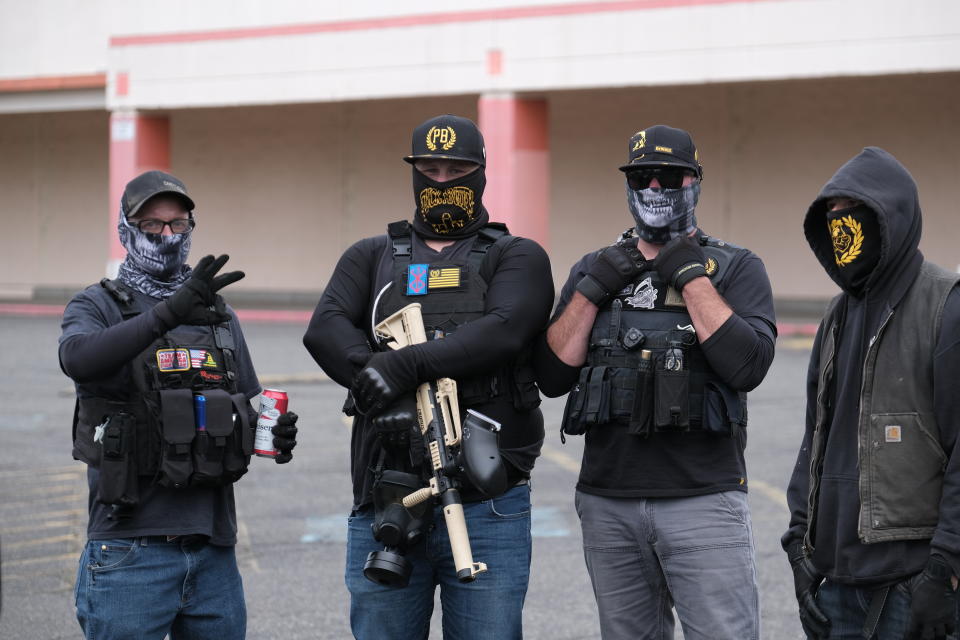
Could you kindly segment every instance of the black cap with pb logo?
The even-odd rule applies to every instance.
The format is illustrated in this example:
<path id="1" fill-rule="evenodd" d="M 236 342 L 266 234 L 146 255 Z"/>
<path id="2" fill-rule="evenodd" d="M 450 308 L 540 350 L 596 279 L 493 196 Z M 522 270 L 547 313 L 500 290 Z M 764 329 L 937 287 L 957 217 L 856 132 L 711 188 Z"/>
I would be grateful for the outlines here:
<path id="1" fill-rule="evenodd" d="M 126 217 L 134 216 L 149 199 L 160 194 L 169 194 L 179 197 L 188 211 L 192 211 L 196 207 L 193 201 L 188 195 L 184 183 L 174 176 L 161 171 L 154 170 L 143 173 L 127 183 L 121 199 L 121 204 Z"/>
<path id="2" fill-rule="evenodd" d="M 482 135 L 474 122 L 466 118 L 447 114 L 429 119 L 414 129 L 412 139 L 412 153 L 403 159 L 412 164 L 420 159 L 449 159 L 467 161 L 485 166 L 485 149 Z"/>
<path id="3" fill-rule="evenodd" d="M 625 172 L 644 167 L 652 167 L 668 165 L 687 167 L 695 171 L 698 177 L 702 177 L 703 172 L 698 153 L 691 136 L 687 131 L 663 125 L 656 125 L 638 132 L 630 137 L 628 149 L 628 164 L 618 167 Z"/>

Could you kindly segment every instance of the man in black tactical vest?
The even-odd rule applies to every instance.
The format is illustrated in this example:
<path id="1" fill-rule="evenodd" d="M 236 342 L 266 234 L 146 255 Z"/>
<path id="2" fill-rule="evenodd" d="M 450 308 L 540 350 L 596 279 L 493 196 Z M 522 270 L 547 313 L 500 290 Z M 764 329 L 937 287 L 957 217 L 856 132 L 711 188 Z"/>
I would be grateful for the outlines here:
<path id="1" fill-rule="evenodd" d="M 922 224 L 917 187 L 911 175 L 890 153 L 869 146 L 835 172 L 808 209 L 804 222 L 805 236 L 820 264 L 842 291 L 831 303 L 819 328 L 808 369 L 806 429 L 788 491 L 791 521 L 781 541 L 793 570 L 802 626 L 808 638 L 950 639 L 957 626 L 957 577 L 960 573 L 960 396 L 956 391 L 960 373 L 960 276 L 926 261 L 918 248 Z"/>
<path id="2" fill-rule="evenodd" d="M 759 638 L 758 597 L 744 458 L 747 422 L 746 393 L 761 382 L 773 358 L 776 331 L 770 285 L 761 260 L 749 251 L 704 234 L 697 227 L 695 215 L 703 172 L 698 152 L 688 132 L 659 124 L 632 135 L 625 166 L 627 202 L 636 224 L 617 243 L 586 255 L 572 268 L 548 330 L 534 355 L 538 382 L 547 396 L 569 394 L 560 435 L 585 435 L 586 441 L 575 500 L 583 531 L 584 553 L 599 611 L 601 632 L 604 639 L 673 639 L 675 608 L 687 640 L 742 640 Z"/>
<path id="3" fill-rule="evenodd" d="M 128 252 L 115 280 L 105 279 L 75 295 L 64 311 L 59 351 L 61 368 L 76 384 L 77 402 L 73 427 L 73 456 L 88 464 L 89 502 L 88 540 L 80 560 L 76 590 L 77 617 L 88 639 L 195 638 L 244 639 L 247 613 L 235 555 L 237 526 L 232 484 L 247 472 L 257 415 L 248 402 L 261 391 L 237 318 L 216 292 L 245 276 L 238 271 L 217 275 L 229 256 L 204 256 L 193 269 L 186 264 L 195 225 L 194 204 L 181 180 L 161 171 L 149 171 L 128 182 L 122 197 L 118 225 L 120 240 Z M 278 463 L 289 462 L 295 443 L 297 415 L 286 412 L 273 430 Z"/>
<path id="4" fill-rule="evenodd" d="M 308 351 L 331 378 L 351 391 L 345 411 L 354 416 L 351 445 L 354 504 L 349 520 L 346 580 L 351 596 L 351 628 L 356 638 L 374 640 L 427 638 L 436 585 L 440 584 L 445 638 L 521 638 L 521 613 L 528 582 L 531 550 L 529 477 L 544 437 L 539 395 L 527 360 L 528 346 L 545 325 L 554 294 L 547 254 L 534 241 L 510 235 L 502 224 L 491 223 L 483 204 L 486 158 L 482 135 L 471 120 L 449 114 L 429 119 L 414 130 L 411 156 L 415 210 L 413 221 L 389 224 L 385 235 L 360 240 L 343 254 L 317 307 L 303 341 Z M 381 527 L 386 509 L 402 513 L 398 499 L 420 487 L 431 460 L 417 426 L 416 388 L 447 377 L 457 382 L 461 415 L 471 408 L 500 423 L 499 450 L 506 469 L 507 491 L 489 497 L 461 477 L 463 505 L 473 557 L 490 568 L 469 582 L 459 582 L 442 508 L 413 514 L 416 523 L 405 528 L 396 552 L 404 556 L 393 587 L 364 578 L 365 564 L 385 547 L 374 538 L 370 525 Z M 411 303 L 420 303 L 428 341 L 392 350 L 372 329 L 377 323 Z M 406 485 L 393 481 L 398 477 L 411 478 Z"/>

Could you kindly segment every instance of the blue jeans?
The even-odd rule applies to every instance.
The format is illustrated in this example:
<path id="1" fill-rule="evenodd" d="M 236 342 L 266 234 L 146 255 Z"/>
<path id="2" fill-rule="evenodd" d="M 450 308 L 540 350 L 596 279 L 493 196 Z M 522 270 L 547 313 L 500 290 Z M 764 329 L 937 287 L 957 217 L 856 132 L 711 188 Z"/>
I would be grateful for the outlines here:
<path id="1" fill-rule="evenodd" d="M 862 631 L 870 604 L 871 590 L 841 584 L 834 581 L 826 580 L 819 589 L 816 597 L 818 605 L 831 622 L 829 640 L 863 640 Z M 900 640 L 905 637 L 910 619 L 911 595 L 908 579 L 895 584 L 890 588 L 872 640 Z M 952 633 L 948 638 L 957 638 Z"/>
<path id="2" fill-rule="evenodd" d="M 607 498 L 577 491 L 576 506 L 581 522 L 585 558 L 598 606 L 601 634 L 604 640 L 673 640 L 675 623 L 671 607 L 676 609 L 686 640 L 757 640 L 759 636 L 759 603 L 751 524 L 746 492 L 734 491 L 678 498 Z"/>
<path id="3" fill-rule="evenodd" d="M 172 640 L 243 639 L 246 631 L 246 610 L 241 577 L 237 567 L 234 547 L 223 547 L 206 544 L 182 544 L 178 541 L 168 542 L 164 536 L 88 541 L 80 559 L 75 592 L 77 617 L 87 639 L 162 640 L 167 633 Z"/>
<path id="4" fill-rule="evenodd" d="M 474 562 L 484 562 L 489 569 L 470 583 L 458 582 L 445 522 L 440 508 L 435 507 L 432 527 L 421 542 L 407 552 L 406 559 L 414 565 L 408 586 L 402 589 L 382 586 L 365 578 L 362 570 L 370 552 L 383 550 L 383 545 L 374 540 L 371 529 L 374 518 L 372 508 L 353 514 L 348 520 L 348 538 L 345 580 L 351 596 L 350 618 L 353 634 L 359 640 L 415 640 L 428 638 L 436 585 L 440 585 L 443 637 L 459 640 L 509 640 L 522 638 L 522 609 L 528 584 L 531 553 L 530 489 L 528 485 L 521 485 L 492 500 L 465 504 L 464 509 Z"/>

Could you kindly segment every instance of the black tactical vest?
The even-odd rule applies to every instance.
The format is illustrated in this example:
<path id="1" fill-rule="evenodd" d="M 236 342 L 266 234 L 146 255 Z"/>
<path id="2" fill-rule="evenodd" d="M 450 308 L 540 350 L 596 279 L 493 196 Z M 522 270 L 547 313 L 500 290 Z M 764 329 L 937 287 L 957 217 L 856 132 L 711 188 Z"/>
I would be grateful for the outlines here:
<path id="1" fill-rule="evenodd" d="M 747 422 L 745 394 L 734 391 L 717 376 L 706 362 L 682 296 L 660 278 L 655 270 L 647 270 L 598 311 L 591 333 L 586 364 L 568 399 L 561 433 L 576 435 L 584 433 L 590 426 L 610 423 L 627 424 L 629 433 L 646 437 L 652 431 L 677 431 L 702 430 L 724 435 L 735 435 Z M 707 258 L 707 275 L 719 290 L 733 257 L 743 249 L 701 234 L 698 238 Z M 628 230 L 620 241 L 635 242 Z"/>
<path id="2" fill-rule="evenodd" d="M 412 302 L 420 303 L 428 340 L 440 339 L 455 332 L 461 325 L 483 316 L 487 282 L 497 266 L 489 260 L 489 249 L 494 245 L 505 246 L 514 240 L 503 223 L 489 223 L 477 233 L 466 262 L 442 262 L 434 264 L 412 264 L 412 246 L 411 227 L 407 220 L 388 224 L 392 268 L 392 279 L 375 301 L 374 325 Z M 525 411 L 536 408 L 541 403 L 533 371 L 529 363 L 530 354 L 527 348 L 518 357 L 495 373 L 457 380 L 458 390 L 461 406 L 469 408 L 509 393 L 515 410 Z"/>
<path id="3" fill-rule="evenodd" d="M 150 477 L 155 483 L 172 488 L 218 486 L 235 482 L 245 473 L 252 453 L 253 435 L 244 394 L 237 392 L 233 337 L 227 322 L 217 326 L 183 326 L 175 333 L 163 334 L 131 362 L 132 386 L 125 398 L 78 398 L 74 420 L 73 457 L 99 469 L 99 500 L 106 504 L 133 506 L 138 502 L 138 477 Z M 138 315 L 130 290 L 120 282 L 104 279 L 101 283 L 120 307 L 123 320 Z"/>

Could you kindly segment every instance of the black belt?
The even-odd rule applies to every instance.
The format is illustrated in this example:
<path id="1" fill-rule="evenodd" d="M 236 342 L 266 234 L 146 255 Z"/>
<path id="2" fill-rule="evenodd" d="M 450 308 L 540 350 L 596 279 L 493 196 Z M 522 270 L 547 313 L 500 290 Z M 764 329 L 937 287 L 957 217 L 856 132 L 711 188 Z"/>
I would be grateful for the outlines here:
<path id="1" fill-rule="evenodd" d="M 471 487 L 464 487 L 461 491 L 461 501 L 465 504 L 479 502 L 490 499 L 479 492 L 478 490 Z M 529 484 L 529 478 L 519 478 L 509 484 L 505 492 L 513 488 Z"/>
<path id="2" fill-rule="evenodd" d="M 207 544 L 209 540 L 209 536 L 198 534 L 189 534 L 185 535 L 164 535 L 142 536 L 138 538 L 144 546 L 148 546 L 152 544 L 177 544 L 184 547 L 195 547 Z"/>

